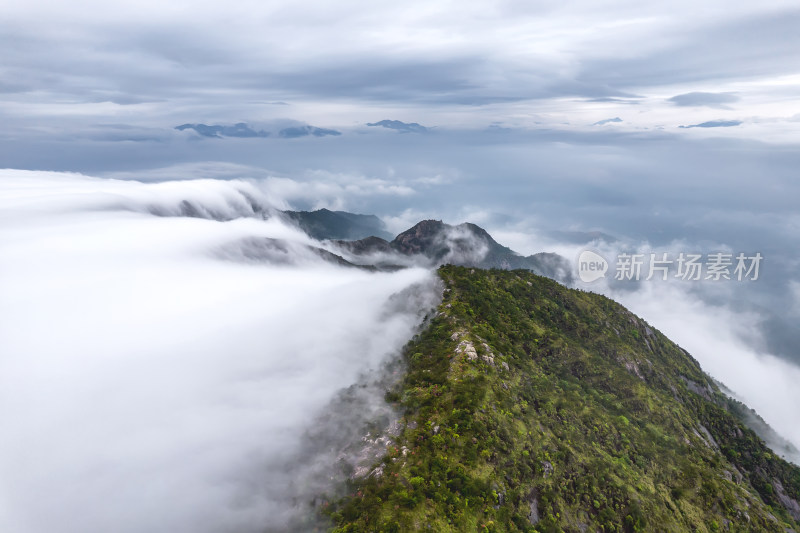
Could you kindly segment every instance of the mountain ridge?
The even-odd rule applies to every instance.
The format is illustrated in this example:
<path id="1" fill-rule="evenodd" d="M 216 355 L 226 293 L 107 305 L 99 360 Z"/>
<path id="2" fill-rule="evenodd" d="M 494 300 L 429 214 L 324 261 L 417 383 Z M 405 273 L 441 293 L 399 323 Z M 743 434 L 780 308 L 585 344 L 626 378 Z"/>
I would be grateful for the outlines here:
<path id="1" fill-rule="evenodd" d="M 366 125 L 370 127 L 380 127 L 395 130 L 401 133 L 426 133 L 430 131 L 430 128 L 423 126 L 416 122 L 408 123 L 397 120 L 386 119 L 373 123 L 367 123 Z"/>
<path id="2" fill-rule="evenodd" d="M 333 243 L 345 252 L 352 254 L 352 260 L 359 258 L 367 258 L 371 255 L 395 253 L 407 257 L 417 256 L 425 258 L 429 264 L 436 266 L 447 263 L 482 268 L 525 269 L 569 284 L 574 280 L 570 263 L 560 255 L 546 252 L 523 256 L 500 244 L 484 229 L 472 223 L 467 222 L 457 225 L 447 224 L 440 220 L 427 219 L 419 222 L 410 228 L 399 234 L 391 241 L 371 239 L 363 239 L 352 241 L 337 240 Z"/>
<path id="3" fill-rule="evenodd" d="M 410 342 L 404 353 L 407 370 L 399 385 L 386 394 L 400 412 L 399 430 L 388 436 L 385 458 L 350 475 L 347 495 L 322 508 L 333 521 L 336 533 L 360 531 L 754 531 L 797 532 L 800 519 L 800 468 L 777 457 L 728 405 L 728 399 L 689 354 L 633 313 L 604 296 L 566 288 L 552 280 L 521 270 L 487 270 L 444 265 L 438 272 L 445 285 L 442 301 L 427 328 Z"/>
<path id="4" fill-rule="evenodd" d="M 227 138 L 267 138 L 273 134 L 264 130 L 256 130 L 243 121 L 233 125 L 194 123 L 186 123 L 173 128 L 179 131 L 192 130 L 203 137 L 220 139 Z M 340 136 L 341 132 L 337 130 L 306 125 L 284 127 L 276 132 L 277 138 L 288 139 L 311 136 L 315 137 L 334 136 Z"/>
<path id="5" fill-rule="evenodd" d="M 318 240 L 356 240 L 374 236 L 383 239 L 391 239 L 392 235 L 387 231 L 385 225 L 377 216 L 352 213 L 344 211 L 335 211 L 325 208 L 312 211 L 297 211 L 287 210 L 281 212 L 311 237 Z"/>

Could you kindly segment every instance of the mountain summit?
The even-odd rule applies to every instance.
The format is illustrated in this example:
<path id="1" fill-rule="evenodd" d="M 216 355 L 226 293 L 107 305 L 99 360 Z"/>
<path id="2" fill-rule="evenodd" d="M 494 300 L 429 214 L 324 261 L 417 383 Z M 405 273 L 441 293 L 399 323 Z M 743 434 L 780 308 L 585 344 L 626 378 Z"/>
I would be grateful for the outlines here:
<path id="1" fill-rule="evenodd" d="M 343 211 L 332 211 L 324 208 L 313 211 L 284 211 L 283 214 L 296 224 L 306 233 L 313 238 L 318 240 L 335 239 L 360 239 L 371 236 L 377 236 L 381 238 L 391 238 L 391 234 L 387 232 L 384 224 L 376 215 L 366 215 L 351 213 Z"/>
<path id="2" fill-rule="evenodd" d="M 427 133 L 430 129 L 415 122 L 411 123 L 407 123 L 397 120 L 382 120 L 375 123 L 367 123 L 367 126 L 372 127 L 381 127 L 395 130 L 404 133 Z"/>
<path id="3" fill-rule="evenodd" d="M 559 255 L 550 253 L 539 253 L 528 256 L 523 256 L 500 244 L 484 229 L 472 223 L 464 223 L 457 225 L 450 225 L 438 220 L 423 220 L 400 234 L 392 242 L 375 238 L 353 241 L 337 241 L 336 245 L 353 256 L 351 260 L 355 261 L 358 257 L 365 259 L 375 255 L 392 254 L 408 258 L 419 257 L 433 265 L 452 264 L 482 268 L 525 269 L 568 283 L 572 280 L 572 271 L 569 262 Z M 385 257 L 383 261 L 392 261 Z"/>

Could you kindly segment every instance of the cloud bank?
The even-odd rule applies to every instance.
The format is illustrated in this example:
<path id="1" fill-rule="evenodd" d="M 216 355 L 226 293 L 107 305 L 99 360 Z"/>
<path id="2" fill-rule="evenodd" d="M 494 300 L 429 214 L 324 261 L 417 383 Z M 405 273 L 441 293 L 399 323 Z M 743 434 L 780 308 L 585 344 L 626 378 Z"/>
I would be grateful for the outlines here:
<path id="1" fill-rule="evenodd" d="M 729 93 L 717 93 L 694 92 L 673 96 L 667 100 L 677 106 L 684 107 L 692 107 L 703 106 L 715 108 L 726 108 L 726 104 L 737 103 L 740 99 L 737 95 Z"/>
<path id="2" fill-rule="evenodd" d="M 242 182 L 193 181 L 152 184 L 93 179 L 78 175 L 4 171 L 0 180 L 0 294 L 0 429 L 5 436 L 0 446 L 0 529 L 22 533 L 106 531 L 247 531 L 282 530 L 305 509 L 307 492 L 291 483 L 299 479 L 327 488 L 308 471 L 315 457 L 294 462 L 314 422 L 342 390 L 394 358 L 422 318 L 436 293 L 430 272 L 413 268 L 392 274 L 372 274 L 323 262 L 316 256 L 298 257 L 290 268 L 240 259 L 219 251 L 247 239 L 278 238 L 298 246 L 311 241 L 275 218 L 262 219 L 273 202 L 255 183 Z M 193 216 L 184 216 L 185 201 L 196 207 Z M 379 392 L 362 401 L 380 406 Z"/>

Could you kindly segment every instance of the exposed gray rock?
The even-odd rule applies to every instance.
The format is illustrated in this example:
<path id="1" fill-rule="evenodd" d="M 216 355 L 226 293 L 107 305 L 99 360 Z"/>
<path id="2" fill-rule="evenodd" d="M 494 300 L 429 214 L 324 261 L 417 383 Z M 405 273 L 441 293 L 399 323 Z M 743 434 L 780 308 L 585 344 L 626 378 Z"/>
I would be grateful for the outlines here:
<path id="1" fill-rule="evenodd" d="M 718 445 L 709 431 L 702 424 L 698 426 L 701 433 L 702 431 L 702 436 L 697 430 L 693 430 L 693 433 L 705 443 L 709 448 L 718 449 Z"/>
<path id="2" fill-rule="evenodd" d="M 467 340 L 462 340 L 456 348 L 456 355 L 464 354 L 469 361 L 475 361 L 478 357 L 477 352 L 472 342 Z"/>
<path id="3" fill-rule="evenodd" d="M 529 511 L 528 518 L 533 526 L 539 522 L 540 518 L 538 507 L 538 499 L 535 493 L 529 503 Z"/>
<path id="4" fill-rule="evenodd" d="M 692 380 L 685 377 L 686 376 L 681 376 L 681 378 L 685 383 L 688 389 L 696 394 L 697 394 L 710 401 L 714 401 L 713 400 L 712 396 L 714 392 L 710 384 L 705 384 L 705 386 Z"/>
<path id="5" fill-rule="evenodd" d="M 779 480 L 775 479 L 772 482 L 773 487 L 780 502 L 786 509 L 789 514 L 796 520 L 800 520 L 800 503 L 796 500 L 790 497 L 786 492 L 783 486 Z"/>

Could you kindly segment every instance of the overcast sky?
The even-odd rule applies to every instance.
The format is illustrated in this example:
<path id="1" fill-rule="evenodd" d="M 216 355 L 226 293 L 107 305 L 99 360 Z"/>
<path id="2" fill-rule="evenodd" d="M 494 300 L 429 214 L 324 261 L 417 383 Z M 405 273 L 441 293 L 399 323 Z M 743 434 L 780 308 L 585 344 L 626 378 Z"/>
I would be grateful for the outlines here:
<path id="1" fill-rule="evenodd" d="M 530 127 L 543 125 L 581 129 L 606 119 L 620 117 L 614 128 L 629 130 L 666 129 L 724 119 L 744 122 L 723 134 L 756 138 L 791 139 L 799 116 L 797 56 L 800 45 L 800 10 L 792 0 L 751 3 L 718 1 L 616 2 L 416 2 L 391 3 L 335 2 L 162 2 L 80 1 L 71 3 L 36 1 L 7 3 L 2 7 L 2 109 L 7 137 L 20 128 L 55 134 L 100 123 L 161 127 L 196 121 L 252 121 L 286 118 L 344 127 L 388 117 L 446 127 L 480 127 L 496 124 Z"/>

